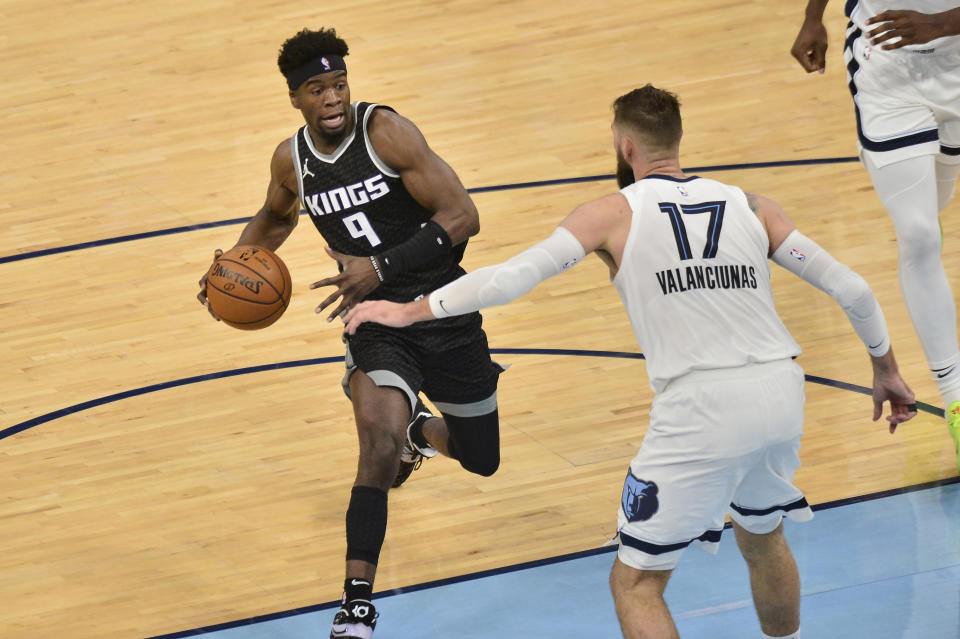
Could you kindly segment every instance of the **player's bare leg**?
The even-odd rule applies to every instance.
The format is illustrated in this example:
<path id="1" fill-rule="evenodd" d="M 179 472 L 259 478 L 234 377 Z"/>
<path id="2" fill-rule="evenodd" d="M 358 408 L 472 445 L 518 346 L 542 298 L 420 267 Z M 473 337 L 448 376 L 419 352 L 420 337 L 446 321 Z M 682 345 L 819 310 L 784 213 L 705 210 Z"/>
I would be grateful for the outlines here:
<path id="1" fill-rule="evenodd" d="M 409 403 L 405 394 L 397 388 L 376 385 L 363 371 L 357 370 L 350 377 L 350 387 L 359 442 L 358 468 L 355 485 L 372 486 L 385 491 L 389 489 L 399 462 L 399 454 L 406 437 L 406 429 L 410 413 Z"/>
<path id="2" fill-rule="evenodd" d="M 782 523 L 771 533 L 761 535 L 750 533 L 734 522 L 733 526 L 737 543 L 748 566 L 754 603 L 763 633 L 771 637 L 790 637 L 800 629 L 800 581 L 795 561 L 782 533 Z"/>
<path id="3" fill-rule="evenodd" d="M 447 457 L 451 457 L 448 445 L 449 432 L 443 419 L 439 417 L 434 417 L 427 420 L 422 427 L 422 431 L 425 438 L 429 445 L 435 449 L 441 454 Z"/>
<path id="4" fill-rule="evenodd" d="M 625 639 L 679 639 L 678 633 L 663 597 L 663 593 L 672 571 L 647 571 L 635 569 L 624 564 L 617 558 L 614 563 L 610 576 L 610 586 L 614 599 L 616 611 Z"/>

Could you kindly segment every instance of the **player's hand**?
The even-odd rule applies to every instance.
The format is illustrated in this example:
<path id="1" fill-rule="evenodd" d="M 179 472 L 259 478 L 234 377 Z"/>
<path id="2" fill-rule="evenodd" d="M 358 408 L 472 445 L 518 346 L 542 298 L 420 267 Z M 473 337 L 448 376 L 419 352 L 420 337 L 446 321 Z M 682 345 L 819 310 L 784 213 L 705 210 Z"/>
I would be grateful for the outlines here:
<path id="1" fill-rule="evenodd" d="M 872 397 L 874 406 L 873 421 L 877 421 L 882 416 L 884 402 L 889 402 L 890 408 L 890 414 L 886 419 L 889 424 L 889 433 L 894 433 L 898 425 L 915 417 L 917 413 L 914 393 L 907 385 L 898 372 L 891 348 L 885 356 L 872 358 L 874 373 Z"/>
<path id="2" fill-rule="evenodd" d="M 380 283 L 369 257 L 359 257 L 346 255 L 325 247 L 327 254 L 341 265 L 342 271 L 336 275 L 316 282 L 310 285 L 310 290 L 327 286 L 337 286 L 336 290 L 320 303 L 315 312 L 320 313 L 340 298 L 340 303 L 326 320 L 330 322 L 349 308 L 357 304 L 378 287 Z"/>
<path id="3" fill-rule="evenodd" d="M 908 10 L 887 10 L 867 20 L 866 25 L 880 25 L 867 32 L 866 36 L 873 46 L 890 40 L 899 36 L 899 41 L 883 45 L 882 49 L 887 50 L 897 49 L 909 44 L 922 44 L 944 35 L 943 31 L 944 21 L 936 15 L 925 14 Z"/>
<path id="4" fill-rule="evenodd" d="M 207 270 L 199 281 L 200 290 L 197 295 L 198 301 L 204 306 L 205 306 L 210 314 L 215 320 L 220 321 L 220 319 L 209 305 L 207 298 L 207 282 L 210 270 L 210 267 Z M 215 249 L 213 261 L 215 262 L 224 252 L 220 249 Z"/>
<path id="5" fill-rule="evenodd" d="M 889 433 L 894 433 L 898 425 L 913 418 L 917 415 L 917 407 L 913 393 L 907 386 L 898 373 L 893 377 L 879 381 L 875 379 L 873 391 L 874 415 L 872 420 L 876 421 L 883 415 L 883 402 L 888 401 L 890 406 L 890 414 L 885 418 L 889 423 Z"/>
<path id="6" fill-rule="evenodd" d="M 380 300 L 363 302 L 351 308 L 342 319 L 345 325 L 344 332 L 349 335 L 355 334 L 358 327 L 365 322 L 372 322 L 399 328 L 408 326 L 416 321 L 410 311 L 411 304 L 404 304 Z"/>
<path id="7" fill-rule="evenodd" d="M 822 21 L 805 21 L 799 32 L 791 49 L 791 53 L 808 73 L 816 71 L 822 74 L 825 70 L 826 51 L 828 46 L 827 33 Z"/>

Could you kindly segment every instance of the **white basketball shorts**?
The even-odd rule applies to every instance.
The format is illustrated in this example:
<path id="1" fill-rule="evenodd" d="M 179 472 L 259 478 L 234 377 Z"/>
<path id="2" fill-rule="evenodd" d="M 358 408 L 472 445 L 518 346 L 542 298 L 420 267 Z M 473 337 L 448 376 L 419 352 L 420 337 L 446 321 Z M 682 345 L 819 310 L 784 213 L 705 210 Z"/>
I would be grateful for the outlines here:
<path id="1" fill-rule="evenodd" d="M 936 155 L 939 162 L 960 164 L 960 47 L 884 51 L 880 46 L 873 47 L 854 24 L 848 27 L 844 58 L 847 65 L 849 86 L 854 102 L 861 161 L 867 155 L 878 168 L 902 160 L 925 155 Z"/>
<path id="2" fill-rule="evenodd" d="M 814 516 L 802 493 L 791 482 L 800 463 L 798 454 L 803 423 L 804 375 L 800 366 L 788 359 L 736 368 L 692 372 L 672 381 L 653 401 L 648 432 L 631 464 L 624 484 L 618 518 L 619 559 L 629 566 L 644 570 L 668 570 L 674 568 L 684 549 L 694 541 L 715 554 L 728 513 L 743 528 L 758 535 L 774 531 L 785 515 L 797 521 L 808 521 Z"/>

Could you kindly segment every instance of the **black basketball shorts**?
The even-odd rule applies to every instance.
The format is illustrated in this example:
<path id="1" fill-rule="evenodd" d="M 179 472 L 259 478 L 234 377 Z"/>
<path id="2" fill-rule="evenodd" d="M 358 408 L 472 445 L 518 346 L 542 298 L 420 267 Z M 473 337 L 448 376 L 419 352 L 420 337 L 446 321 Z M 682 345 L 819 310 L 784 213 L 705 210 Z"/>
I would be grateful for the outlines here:
<path id="1" fill-rule="evenodd" d="M 349 380 L 353 372 L 360 369 L 378 385 L 396 387 L 407 395 L 413 412 L 421 390 L 442 413 L 462 417 L 477 417 L 495 412 L 497 406 L 496 393 L 498 377 L 504 368 L 492 361 L 480 313 L 473 314 L 424 322 L 400 329 L 369 323 L 362 324 L 355 335 L 346 337 L 346 373 L 342 382 L 345 393 L 350 397 Z"/>

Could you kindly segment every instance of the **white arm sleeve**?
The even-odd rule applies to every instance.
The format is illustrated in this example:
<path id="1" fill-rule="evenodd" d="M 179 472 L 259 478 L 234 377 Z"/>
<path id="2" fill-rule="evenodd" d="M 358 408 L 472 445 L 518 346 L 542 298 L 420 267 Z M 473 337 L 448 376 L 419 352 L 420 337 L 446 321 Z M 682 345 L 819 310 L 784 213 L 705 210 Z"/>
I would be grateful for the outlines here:
<path id="1" fill-rule="evenodd" d="M 436 318 L 440 318 L 469 313 L 486 307 L 505 304 L 523 295 L 543 280 L 570 268 L 585 257 L 584 248 L 571 232 L 559 226 L 549 238 L 525 250 L 507 261 L 500 264 L 484 267 L 467 274 L 431 293 L 429 297 L 430 308 Z"/>
<path id="2" fill-rule="evenodd" d="M 851 324 L 871 355 L 878 357 L 883 355 L 888 351 L 890 344 L 887 327 L 883 313 L 871 289 L 864 279 L 845 265 L 839 262 L 815 242 L 798 231 L 794 229 L 772 255 L 771 260 L 790 271 L 831 296 L 845 311 Z"/>

